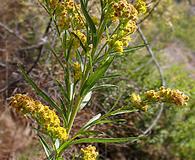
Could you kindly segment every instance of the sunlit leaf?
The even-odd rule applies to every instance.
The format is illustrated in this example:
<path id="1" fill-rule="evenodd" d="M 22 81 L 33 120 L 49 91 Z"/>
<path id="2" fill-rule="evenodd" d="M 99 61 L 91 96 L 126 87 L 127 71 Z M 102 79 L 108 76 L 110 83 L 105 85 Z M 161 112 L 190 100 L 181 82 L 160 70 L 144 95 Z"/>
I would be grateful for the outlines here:
<path id="1" fill-rule="evenodd" d="M 60 145 L 60 143 L 59 139 L 56 139 L 55 144 L 55 148 L 58 149 Z"/>
<path id="2" fill-rule="evenodd" d="M 82 128 L 83 129 L 87 129 L 87 127 L 90 127 L 90 123 L 91 124 L 95 121 L 99 119 L 101 116 L 100 112 L 99 114 L 95 116 L 86 123 Z"/>
<path id="3" fill-rule="evenodd" d="M 47 160 L 52 160 L 50 156 L 51 154 L 51 150 L 50 150 L 48 145 L 46 141 L 40 136 L 38 135 L 40 141 L 42 145 L 47 158 L 49 159 Z"/>
<path id="4" fill-rule="evenodd" d="M 134 109 L 130 110 L 119 110 L 113 111 L 110 113 L 112 116 L 121 114 L 128 113 L 136 112 L 137 110 L 138 109 Z"/>
<path id="5" fill-rule="evenodd" d="M 86 96 L 84 98 L 80 106 L 80 110 L 81 110 L 87 105 L 90 100 L 92 95 L 92 91 L 91 91 L 89 92 L 88 92 Z"/>

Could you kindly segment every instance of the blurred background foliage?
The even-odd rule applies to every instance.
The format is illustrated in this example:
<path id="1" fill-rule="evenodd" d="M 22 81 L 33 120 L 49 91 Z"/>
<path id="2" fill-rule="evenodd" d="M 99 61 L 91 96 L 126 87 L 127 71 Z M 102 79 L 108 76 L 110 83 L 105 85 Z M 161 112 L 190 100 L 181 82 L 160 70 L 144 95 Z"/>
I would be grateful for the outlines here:
<path id="1" fill-rule="evenodd" d="M 142 30 L 148 41 L 159 63 L 160 63 L 167 86 L 171 88 L 176 88 L 185 92 L 191 99 L 189 105 L 183 108 L 174 108 L 170 106 L 166 106 L 158 123 L 145 139 L 136 144 L 127 144 L 117 145 L 113 144 L 103 145 L 101 144 L 97 145 L 101 155 L 99 159 L 124 160 L 190 160 L 195 159 L 195 114 L 195 82 L 194 84 L 195 75 L 195 1 L 191 0 L 161 0 L 159 4 L 154 11 L 141 25 Z M 9 159 L 8 157 L 15 156 L 15 159 L 23 160 L 28 159 L 41 159 L 42 156 L 41 149 L 37 149 L 37 141 L 32 142 L 32 139 L 36 139 L 34 134 L 29 131 L 27 135 L 23 135 L 24 129 L 30 123 L 26 120 L 16 119 L 15 113 L 4 114 L 7 107 L 5 99 L 12 94 L 18 92 L 27 92 L 34 97 L 36 96 L 23 81 L 11 84 L 21 77 L 16 69 L 16 64 L 20 62 L 24 63 L 28 69 L 36 63 L 36 67 L 31 71 L 31 75 L 42 88 L 55 98 L 59 96 L 55 84 L 52 80 L 64 78 L 59 66 L 45 46 L 42 52 L 41 50 L 42 43 L 46 41 L 52 44 L 53 47 L 59 47 L 56 38 L 56 34 L 51 27 L 50 31 L 44 36 L 49 20 L 43 10 L 39 5 L 37 1 L 26 0 L 20 1 L 14 0 L 9 2 L 0 0 L 1 15 L 0 22 L 12 29 L 16 35 L 12 34 L 6 30 L 5 26 L 0 25 L 0 31 L 2 39 L 0 41 L 1 55 L 0 53 L 1 63 L 6 62 L 9 75 L 6 77 L 5 67 L 0 68 L 1 73 L 0 84 L 1 87 L 8 85 L 8 89 L 1 91 L 1 97 L 5 107 L 1 107 L 2 114 L 0 121 L 0 128 L 2 132 L 0 136 L 3 148 L 0 152 L 0 159 Z M 147 49 L 144 47 L 132 53 L 117 59 L 113 64 L 107 74 L 113 74 L 117 75 L 111 79 L 102 79 L 100 83 L 107 83 L 116 85 L 116 87 L 96 91 L 91 101 L 86 108 L 80 115 L 75 128 L 89 117 L 100 112 L 106 112 L 114 103 L 116 99 L 118 102 L 117 106 L 129 105 L 129 97 L 132 92 L 143 92 L 149 89 L 154 89 L 161 86 L 161 78 L 152 58 L 148 53 Z M 110 136 L 119 136 L 140 135 L 154 120 L 159 110 L 159 106 L 151 106 L 147 113 L 139 112 L 126 115 L 120 118 L 127 120 L 117 124 L 101 126 Z M 13 130 L 16 123 L 21 130 L 17 132 L 19 138 L 14 144 L 8 143 L 9 139 L 13 141 Z M 139 44 L 144 44 L 138 33 L 135 33 L 132 39 L 132 45 Z M 22 36 L 26 41 L 18 40 L 18 35 Z M 37 63 L 36 60 L 40 53 L 42 53 Z M 12 121 L 6 119 L 9 115 Z M 18 143 L 24 143 L 19 148 Z M 78 147 L 75 147 L 72 152 L 76 151 Z M 6 123 L 12 124 L 14 125 L 5 125 Z M 31 46 L 31 49 L 24 48 Z M 9 58 L 5 56 L 9 54 Z"/>

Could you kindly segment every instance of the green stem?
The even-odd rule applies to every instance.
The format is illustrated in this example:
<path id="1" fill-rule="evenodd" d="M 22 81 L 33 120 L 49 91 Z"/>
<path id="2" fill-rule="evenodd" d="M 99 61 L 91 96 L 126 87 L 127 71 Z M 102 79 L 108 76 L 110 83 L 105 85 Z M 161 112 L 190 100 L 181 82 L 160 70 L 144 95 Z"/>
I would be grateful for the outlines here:
<path id="1" fill-rule="evenodd" d="M 77 100 L 74 106 L 73 105 L 73 110 L 71 114 L 70 120 L 68 126 L 67 133 L 69 134 L 73 125 L 74 121 L 80 106 L 80 104 L 82 100 L 83 99 L 79 96 L 77 99 Z"/>

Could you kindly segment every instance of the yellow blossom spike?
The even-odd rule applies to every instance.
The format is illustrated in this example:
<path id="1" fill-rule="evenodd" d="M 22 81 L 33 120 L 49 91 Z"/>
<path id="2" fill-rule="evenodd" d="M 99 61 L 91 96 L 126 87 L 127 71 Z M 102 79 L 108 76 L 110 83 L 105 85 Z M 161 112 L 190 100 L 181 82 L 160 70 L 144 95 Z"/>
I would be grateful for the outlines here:
<path id="1" fill-rule="evenodd" d="M 50 136 L 54 138 L 58 138 L 63 141 L 67 139 L 68 137 L 66 130 L 66 129 L 60 126 L 60 120 L 56 113 L 47 106 L 42 104 L 41 102 L 33 100 L 33 99 L 26 95 L 22 94 L 16 94 L 15 96 L 11 97 L 10 106 L 11 106 L 16 109 L 16 110 L 25 114 L 29 114 L 32 118 L 36 120 L 37 122 L 42 128 L 45 134 L 46 133 L 50 135 Z"/>
<path id="2" fill-rule="evenodd" d="M 150 100 L 154 101 L 163 102 L 172 103 L 176 105 L 182 105 L 180 106 L 186 105 L 188 100 L 189 100 L 189 97 L 182 92 L 178 90 L 167 88 L 166 88 L 162 86 L 158 91 L 150 90 L 146 92 L 145 93 L 147 100 L 149 100 L 150 102 Z"/>

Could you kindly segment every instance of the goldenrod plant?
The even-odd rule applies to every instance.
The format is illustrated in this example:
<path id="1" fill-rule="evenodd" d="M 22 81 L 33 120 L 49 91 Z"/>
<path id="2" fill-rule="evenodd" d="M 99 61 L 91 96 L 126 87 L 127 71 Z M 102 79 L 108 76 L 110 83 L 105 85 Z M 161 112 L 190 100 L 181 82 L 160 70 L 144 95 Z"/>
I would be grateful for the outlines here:
<path id="1" fill-rule="evenodd" d="M 172 90 L 161 87 L 159 91 L 149 91 L 144 94 L 144 100 L 138 95 L 134 93 L 131 97 L 131 103 L 133 107 L 124 106 L 120 108 L 116 108 L 116 104 L 106 113 L 102 115 L 98 114 L 87 122 L 75 133 L 71 132 L 78 112 L 82 110 L 90 100 L 94 90 L 104 87 L 111 87 L 107 85 L 100 86 L 97 82 L 103 78 L 108 78 L 114 76 L 106 76 L 105 74 L 109 67 L 115 59 L 130 53 L 143 46 L 130 46 L 132 35 L 136 30 L 139 17 L 145 13 L 147 9 L 145 0 L 137 0 L 131 3 L 126 0 L 99 0 L 100 10 L 99 15 L 94 15 L 89 12 L 89 0 L 82 0 L 78 1 L 70 0 L 40 0 L 41 6 L 46 10 L 54 25 L 60 42 L 61 50 L 63 53 L 63 58 L 59 58 L 58 52 L 55 48 L 49 47 L 64 73 L 64 82 L 56 81 L 62 96 L 56 100 L 47 95 L 41 88 L 39 88 L 26 72 L 20 64 L 20 69 L 23 76 L 36 92 L 48 105 L 48 106 L 24 94 L 16 94 L 11 99 L 10 105 L 18 111 L 36 121 L 38 125 L 35 129 L 37 132 L 48 160 L 58 160 L 63 159 L 63 155 L 64 151 L 73 145 L 87 143 L 111 143 L 134 142 L 143 136 L 133 137 L 107 138 L 99 136 L 99 132 L 92 129 L 93 126 L 107 123 L 111 123 L 114 121 L 109 117 L 121 114 L 134 112 L 140 110 L 147 111 L 148 106 L 152 103 L 172 103 L 178 105 L 184 105 L 188 102 L 188 97 L 178 90 Z M 81 149 L 81 154 L 77 157 L 72 157 L 85 160 L 94 160 L 98 158 L 98 153 L 94 146 L 89 146 Z"/>

